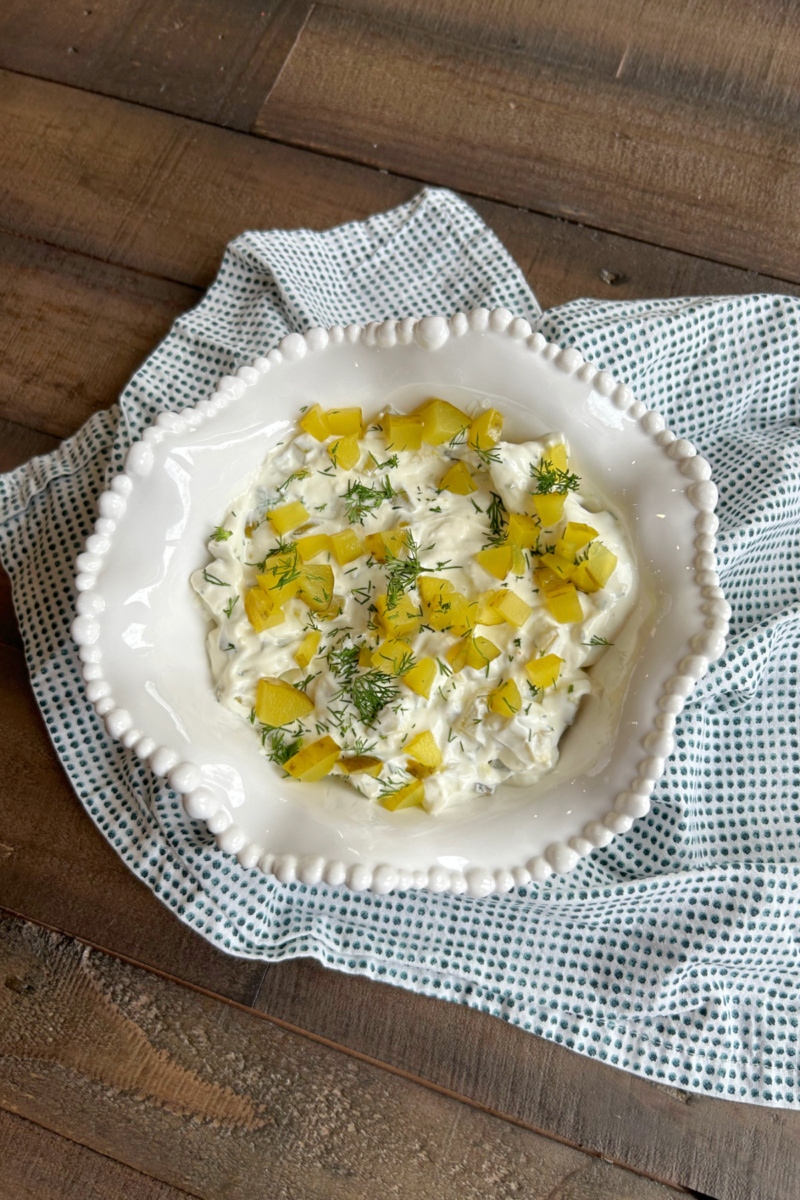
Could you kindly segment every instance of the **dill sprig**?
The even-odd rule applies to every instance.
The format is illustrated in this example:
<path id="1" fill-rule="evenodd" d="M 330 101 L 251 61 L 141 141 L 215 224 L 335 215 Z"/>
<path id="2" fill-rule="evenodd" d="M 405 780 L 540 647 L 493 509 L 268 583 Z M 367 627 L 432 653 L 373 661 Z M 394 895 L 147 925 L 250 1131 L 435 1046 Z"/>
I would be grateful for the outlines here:
<path id="1" fill-rule="evenodd" d="M 418 552 L 419 548 L 412 534 L 408 532 L 406 536 L 406 557 L 401 559 L 390 550 L 387 550 L 385 566 L 387 580 L 386 603 L 387 610 L 395 607 L 400 599 L 415 583 L 418 575 L 424 570 L 419 561 Z"/>
<path id="2" fill-rule="evenodd" d="M 535 494 L 545 494 L 554 492 L 564 494 L 571 491 L 577 491 L 580 485 L 580 477 L 576 474 L 568 472 L 556 467 L 548 460 L 543 458 L 539 465 L 535 466 L 531 463 L 530 472 L 536 485 L 534 490 Z"/>
<path id="3" fill-rule="evenodd" d="M 202 575 L 203 580 L 208 583 L 217 586 L 226 587 L 230 587 L 230 584 L 209 573 L 207 569 L 204 569 Z"/>
<path id="4" fill-rule="evenodd" d="M 358 666 L 359 650 L 358 646 L 339 645 L 328 650 L 327 657 L 329 668 L 334 676 L 347 684 L 351 681 L 356 672 Z"/>
<path id="5" fill-rule="evenodd" d="M 259 573 L 267 573 L 274 578 L 273 588 L 280 588 L 298 579 L 301 574 L 298 558 L 297 544 L 293 542 L 270 550 L 261 564 L 252 564 L 260 567 Z M 280 555 L 278 561 L 267 569 L 266 565 L 268 560 Z"/>
<path id="6" fill-rule="evenodd" d="M 228 604 L 223 610 L 225 614 L 229 619 L 232 615 L 233 610 L 239 599 L 239 594 L 229 600 Z"/>
<path id="7" fill-rule="evenodd" d="M 391 500 L 396 494 L 390 480 L 386 475 L 380 485 L 374 487 L 357 481 L 350 481 L 344 496 L 346 514 L 350 524 L 363 522 L 363 517 L 373 512 L 386 500 Z"/>
<path id="8" fill-rule="evenodd" d="M 216 526 L 211 540 L 218 542 L 223 542 L 228 540 L 232 535 L 232 531 L 219 526 Z"/>
<path id="9" fill-rule="evenodd" d="M 293 481 L 305 479 L 309 476 L 310 472 L 305 469 L 301 469 L 289 475 L 277 489 L 277 495 L 280 499 Z"/>
<path id="10" fill-rule="evenodd" d="M 589 642 L 581 642 L 582 645 L 591 647 L 598 646 L 604 646 L 608 647 L 614 645 L 609 640 L 599 635 L 595 634 L 591 638 Z"/>
<path id="11" fill-rule="evenodd" d="M 371 725 L 385 706 L 393 702 L 400 696 L 393 677 L 375 669 L 361 674 L 356 674 L 343 690 L 357 711 L 360 719 L 365 726 Z"/>
<path id="12" fill-rule="evenodd" d="M 276 729 L 269 726 L 262 726 L 262 745 L 267 751 L 267 758 L 281 766 L 292 757 L 301 749 L 303 742 L 303 732 L 295 731 L 294 735 L 289 735 L 281 728 Z M 291 736 L 291 740 L 286 739 Z"/>
<path id="13" fill-rule="evenodd" d="M 374 454 L 370 451 L 369 458 L 374 465 L 372 470 L 379 470 L 396 468 L 399 464 L 399 459 L 398 454 L 391 455 L 386 461 L 379 463 Z"/>
<path id="14" fill-rule="evenodd" d="M 493 492 L 491 492 L 491 501 L 487 510 L 490 524 L 491 538 L 492 542 L 500 542 L 504 540 L 505 535 L 505 531 L 504 527 L 505 523 L 506 508 L 501 497 Z"/>
<path id="15" fill-rule="evenodd" d="M 482 463 L 487 468 L 492 464 L 502 462 L 501 457 L 499 452 L 493 448 L 483 448 L 473 446 L 471 448 Z"/>

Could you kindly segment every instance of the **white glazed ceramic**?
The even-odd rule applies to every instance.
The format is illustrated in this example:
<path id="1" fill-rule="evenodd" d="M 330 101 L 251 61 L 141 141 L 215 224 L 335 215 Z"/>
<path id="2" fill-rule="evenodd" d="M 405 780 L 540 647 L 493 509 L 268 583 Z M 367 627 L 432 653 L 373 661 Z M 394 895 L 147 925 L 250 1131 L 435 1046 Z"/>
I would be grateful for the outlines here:
<path id="1" fill-rule="evenodd" d="M 285 882 L 295 879 L 383 892 L 417 887 L 483 896 L 566 871 L 648 812 L 650 794 L 673 748 L 673 724 L 695 683 L 724 648 L 729 613 L 715 570 L 716 495 L 708 463 L 613 378 L 583 361 L 575 349 L 559 349 L 505 309 L 470 313 L 290 334 L 264 358 L 221 380 L 213 396 L 178 414 L 164 413 L 130 450 L 124 471 L 99 498 L 99 519 L 77 562 L 78 615 L 72 629 L 85 666 L 86 692 L 109 731 L 182 795 L 189 816 L 206 822 L 223 850 Z M 332 778 L 310 786 L 288 779 L 261 754 L 252 730 L 216 704 L 205 648 L 207 619 L 188 577 L 208 561 L 207 538 L 272 446 L 291 432 L 302 404 L 361 405 L 369 416 L 387 403 L 409 409 L 432 393 L 457 402 L 487 396 L 507 415 L 504 436 L 516 441 L 559 429 L 567 435 L 576 469 L 628 526 L 641 575 L 640 601 L 624 633 L 593 669 L 604 680 L 606 695 L 585 705 L 562 741 L 559 767 L 533 788 L 506 787 L 435 819 L 418 809 L 390 814 Z"/>

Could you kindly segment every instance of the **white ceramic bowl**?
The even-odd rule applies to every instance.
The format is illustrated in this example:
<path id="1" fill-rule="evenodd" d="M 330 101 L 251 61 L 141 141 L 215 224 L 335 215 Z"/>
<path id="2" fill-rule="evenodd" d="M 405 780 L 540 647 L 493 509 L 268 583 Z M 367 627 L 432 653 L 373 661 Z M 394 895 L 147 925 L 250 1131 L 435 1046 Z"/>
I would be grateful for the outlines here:
<path id="1" fill-rule="evenodd" d="M 484 896 L 564 872 L 647 813 L 650 794 L 672 750 L 674 721 L 695 683 L 724 648 L 729 612 L 714 569 L 715 489 L 707 462 L 609 375 L 584 362 L 579 353 L 550 343 L 507 310 L 470 313 L 290 334 L 265 357 L 221 380 L 213 396 L 178 414 L 164 413 L 129 451 L 124 469 L 99 498 L 97 527 L 77 561 L 77 613 L 72 632 L 85 666 L 86 692 L 109 731 L 182 795 L 189 816 L 206 822 L 221 849 L 283 881 L 321 882 L 383 892 L 414 887 Z M 466 395 L 488 396 L 506 414 L 506 436 L 517 441 L 559 429 L 566 434 L 577 467 L 629 529 L 640 572 L 640 599 L 623 635 L 593 670 L 604 671 L 608 699 L 586 703 L 562 741 L 559 767 L 533 788 L 506 787 L 434 819 L 419 809 L 390 814 L 332 778 L 310 786 L 289 780 L 261 754 L 253 732 L 215 702 L 205 646 L 207 621 L 188 578 L 207 561 L 208 535 L 269 450 L 291 430 L 302 404 L 361 405 L 369 415 L 387 403 L 410 408 L 432 393 L 462 404 Z"/>

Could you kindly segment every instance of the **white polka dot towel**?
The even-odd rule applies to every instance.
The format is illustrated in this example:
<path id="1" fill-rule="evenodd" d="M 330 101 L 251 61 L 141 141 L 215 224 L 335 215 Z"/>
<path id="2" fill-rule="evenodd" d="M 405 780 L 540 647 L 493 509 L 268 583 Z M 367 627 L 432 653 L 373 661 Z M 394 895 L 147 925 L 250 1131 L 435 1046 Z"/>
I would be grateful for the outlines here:
<path id="1" fill-rule="evenodd" d="M 183 921 L 229 953 L 274 961 L 299 955 L 476 1007 L 596 1058 L 681 1088 L 772 1105 L 800 1106 L 797 1060 L 800 897 L 800 844 L 797 657 L 800 638 L 800 440 L 797 399 L 800 370 L 800 301 L 783 296 L 626 302 L 577 301 L 542 315 L 519 270 L 472 210 L 451 193 L 429 189 L 398 210 L 335 231 L 246 233 L 229 246 L 216 282 L 200 305 L 182 318 L 129 384 L 117 407 L 94 417 L 56 452 L 0 478 L 0 549 L 11 576 L 35 692 L 58 753 L 87 811 L 131 868 Z M 252 359 L 293 329 L 472 308 L 505 306 L 624 380 L 711 461 L 720 490 L 718 552 L 723 586 L 734 610 L 729 645 L 678 719 L 676 751 L 655 796 L 651 814 L 565 876 L 492 900 L 414 893 L 380 897 L 281 883 L 244 870 L 185 816 L 175 796 L 119 744 L 111 742 L 85 697 L 70 634 L 73 564 L 94 519 L 94 498 L 121 466 L 128 444 L 163 410 L 198 401 L 220 376 Z"/>

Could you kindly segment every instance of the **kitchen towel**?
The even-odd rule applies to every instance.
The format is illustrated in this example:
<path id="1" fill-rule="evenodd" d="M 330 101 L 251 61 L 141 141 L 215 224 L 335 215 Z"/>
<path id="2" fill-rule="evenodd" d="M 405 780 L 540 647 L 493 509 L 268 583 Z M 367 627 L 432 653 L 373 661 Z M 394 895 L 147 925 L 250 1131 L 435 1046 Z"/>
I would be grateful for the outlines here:
<path id="1" fill-rule="evenodd" d="M 59 449 L 0 478 L 0 550 L 12 583 L 34 690 L 58 754 L 87 811 L 132 870 L 188 925 L 230 954 L 275 961 L 300 955 L 480 1009 L 602 1061 L 687 1090 L 778 1106 L 800 1107 L 797 1054 L 800 902 L 798 696 L 800 471 L 797 395 L 800 370 L 800 300 L 778 295 L 612 302 L 579 299 L 543 314 L 517 265 L 469 206 L 450 192 L 430 188 L 399 209 L 329 231 L 247 232 L 228 246 L 216 281 L 198 307 L 184 315 L 132 379 L 114 408 L 96 415 Z M 74 563 L 95 518 L 95 498 L 121 467 L 129 444 L 165 409 L 177 410 L 210 394 L 218 378 L 264 353 L 291 329 L 503 306 L 622 380 L 710 460 L 720 492 L 717 554 L 722 584 L 733 611 L 729 644 L 678 718 L 675 749 L 647 817 L 563 876 L 487 900 L 410 891 L 383 897 L 267 879 L 217 850 L 212 836 L 185 815 L 177 797 L 120 744 L 112 742 L 85 696 L 72 638 Z"/>

